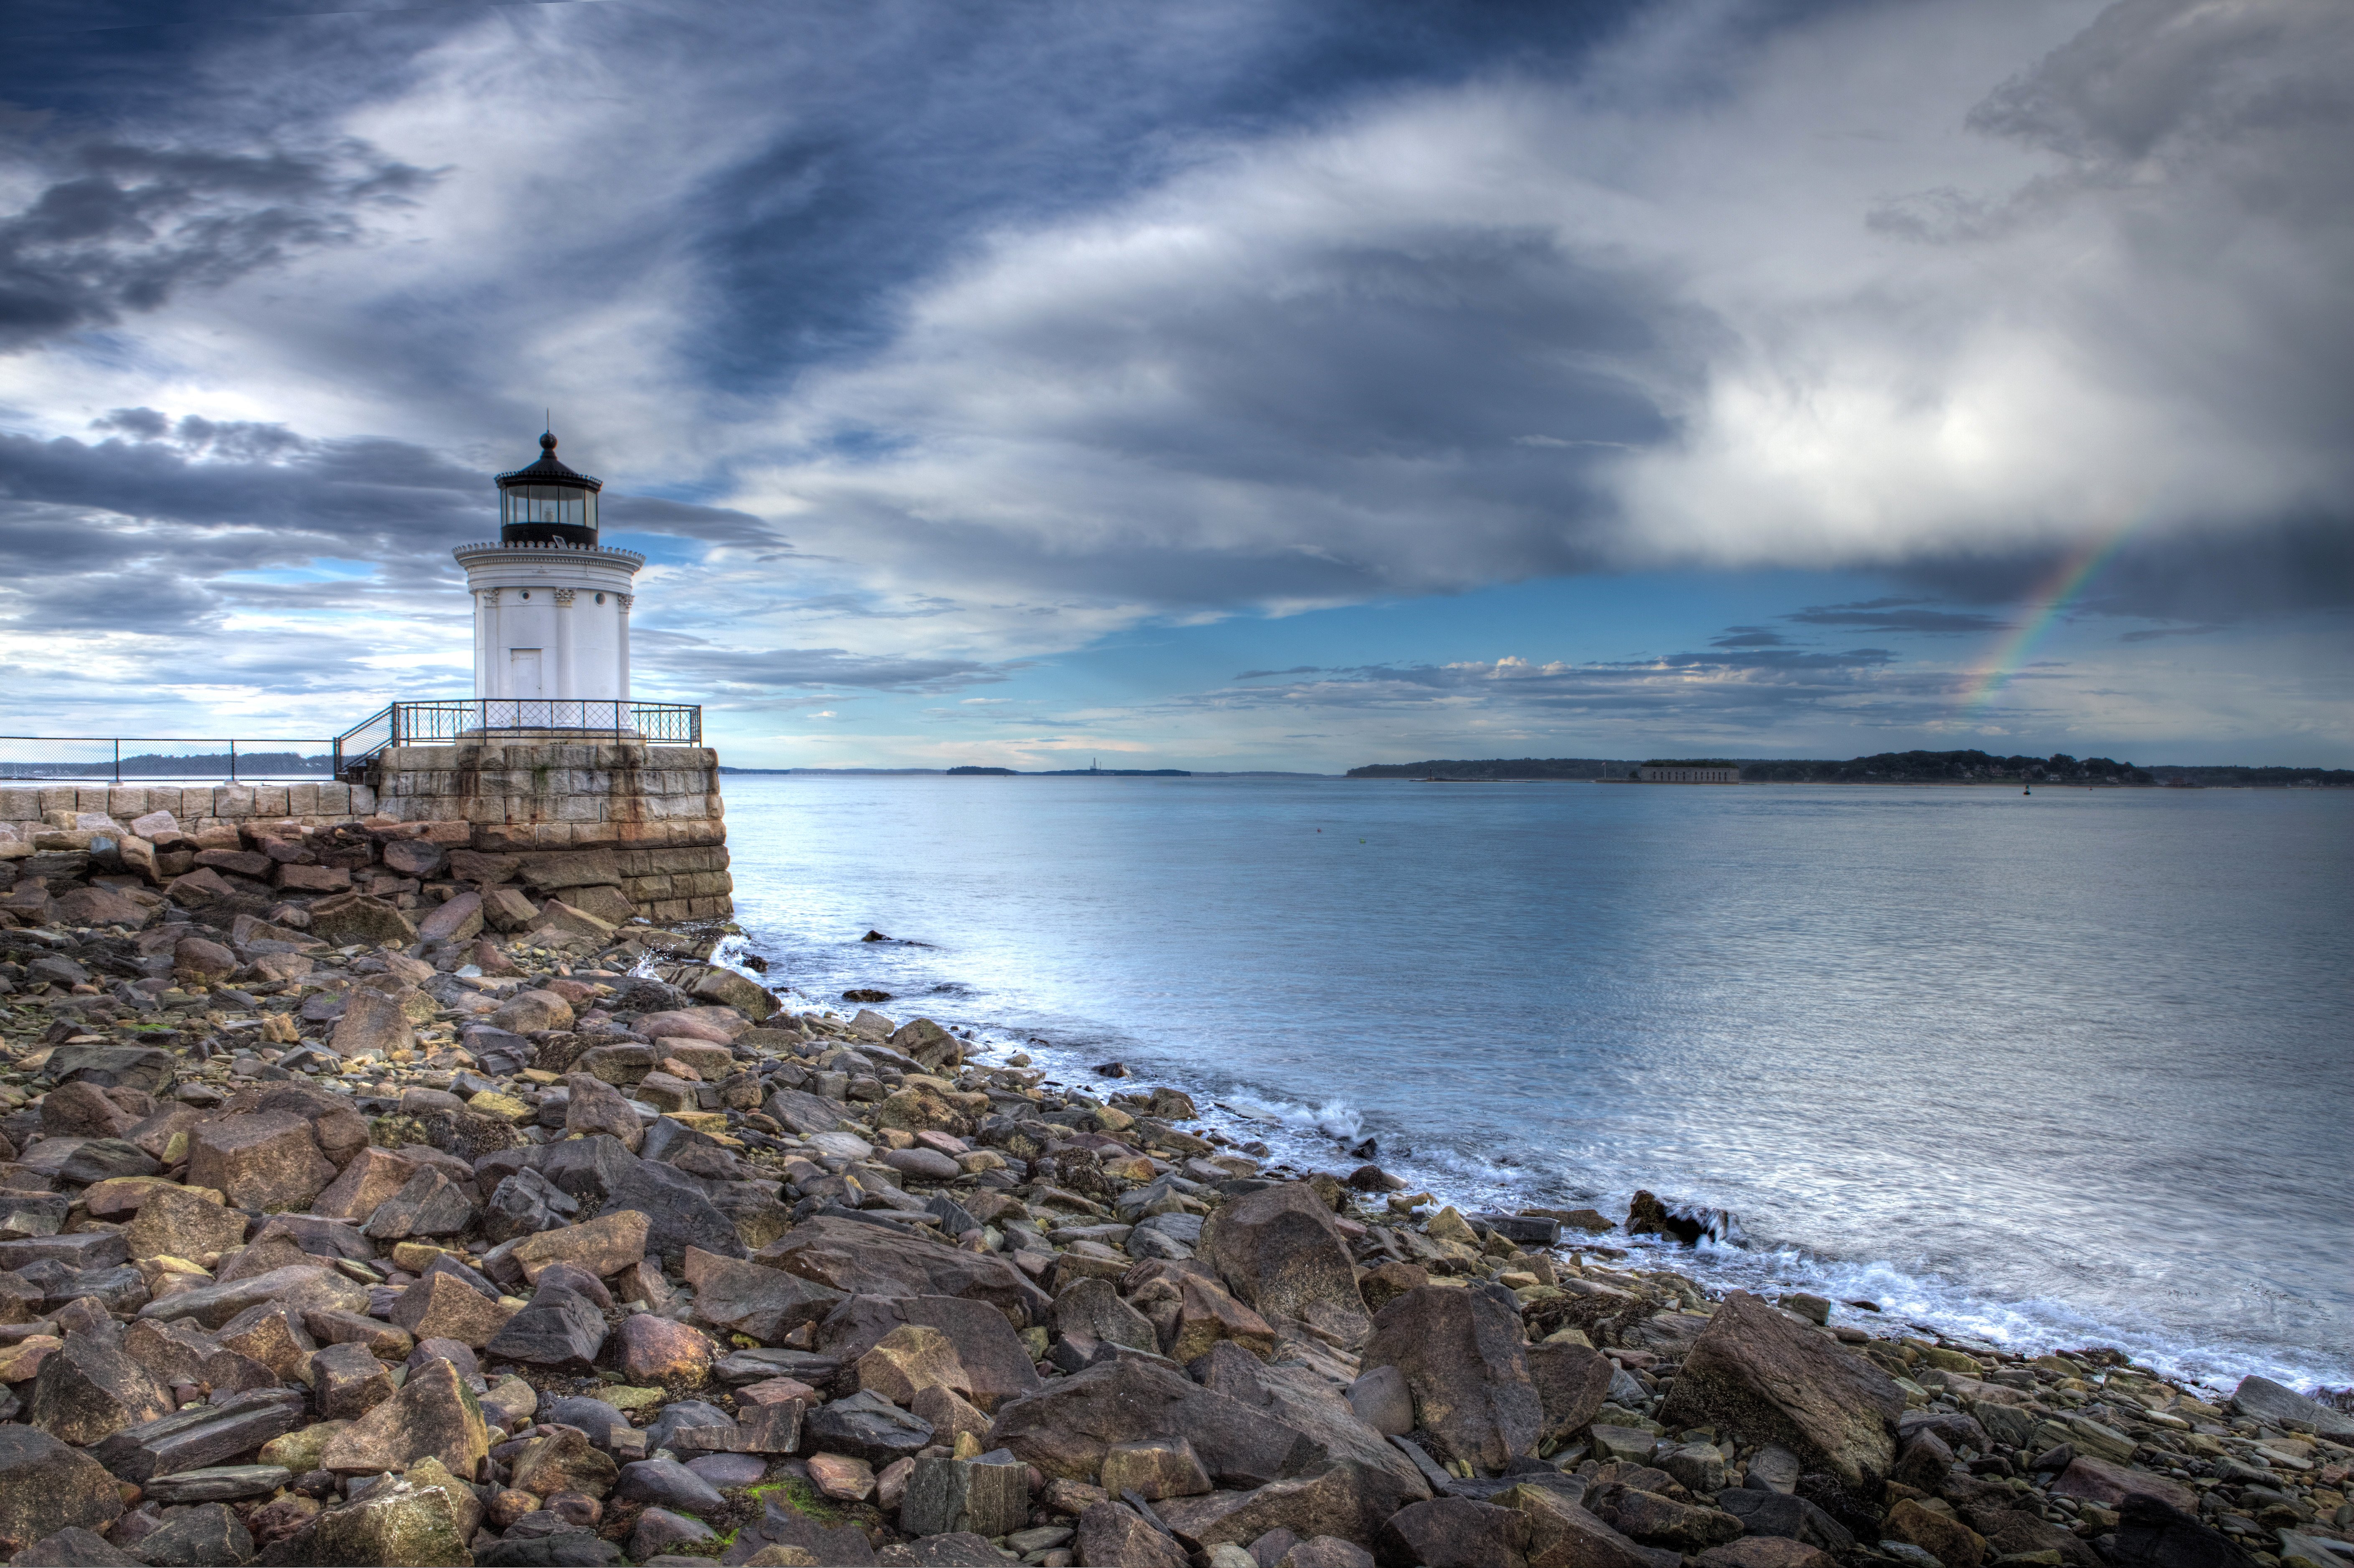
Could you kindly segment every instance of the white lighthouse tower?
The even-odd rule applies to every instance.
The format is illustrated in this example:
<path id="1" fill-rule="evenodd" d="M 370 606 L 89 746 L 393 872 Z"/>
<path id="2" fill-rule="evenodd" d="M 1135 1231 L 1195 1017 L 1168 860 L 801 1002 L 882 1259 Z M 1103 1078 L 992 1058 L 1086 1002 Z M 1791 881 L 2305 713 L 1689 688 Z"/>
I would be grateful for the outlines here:
<path id="1" fill-rule="evenodd" d="M 636 553 L 599 545 L 599 480 L 576 472 L 556 458 L 557 437 L 543 433 L 541 458 L 525 468 L 497 475 L 502 522 L 499 542 L 461 546 L 453 555 L 465 570 L 474 606 L 474 689 L 487 729 L 624 729 L 631 695 L 630 621 L 633 580 L 644 559 Z"/>

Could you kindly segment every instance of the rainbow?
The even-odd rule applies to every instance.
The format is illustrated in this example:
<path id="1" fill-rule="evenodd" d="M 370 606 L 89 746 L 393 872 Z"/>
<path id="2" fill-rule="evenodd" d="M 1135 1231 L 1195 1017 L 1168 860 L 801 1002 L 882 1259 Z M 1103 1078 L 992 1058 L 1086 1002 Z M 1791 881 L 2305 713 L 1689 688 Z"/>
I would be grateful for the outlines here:
<path id="1" fill-rule="evenodd" d="M 1964 718 L 1975 717 L 2025 664 L 2029 655 L 2128 539 L 2142 518 L 2130 514 L 2123 524 L 2094 538 L 2069 555 L 2027 599 L 2028 614 L 1996 646 L 1988 662 L 1967 677 L 1958 712 Z"/>

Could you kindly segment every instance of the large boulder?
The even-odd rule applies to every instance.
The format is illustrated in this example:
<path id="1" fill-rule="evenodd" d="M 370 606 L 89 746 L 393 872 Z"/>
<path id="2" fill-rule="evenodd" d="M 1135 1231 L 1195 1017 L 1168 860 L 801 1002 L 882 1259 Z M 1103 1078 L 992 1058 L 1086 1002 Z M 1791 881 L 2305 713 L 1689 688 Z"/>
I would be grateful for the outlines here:
<path id="1" fill-rule="evenodd" d="M 1094 1483 L 1110 1446 L 1158 1437 L 1182 1437 L 1189 1441 L 1213 1480 L 1228 1486 L 1258 1487 L 1297 1473 L 1319 1457 L 1315 1445 L 1304 1434 L 1235 1399 L 1201 1387 L 1164 1362 L 1123 1357 L 1049 1383 L 1042 1392 L 1006 1404 L 996 1413 L 989 1446 L 1008 1447 L 1047 1476 Z"/>
<path id="2" fill-rule="evenodd" d="M 345 892 L 314 901 L 309 907 L 309 935 L 332 946 L 378 946 L 404 948 L 417 943 L 417 930 L 398 907 L 385 900 L 355 892 Z"/>
<path id="3" fill-rule="evenodd" d="M 1349 1399 L 1317 1371 L 1298 1362 L 1266 1363 L 1231 1341 L 1221 1343 L 1188 1367 L 1201 1385 L 1266 1414 L 1305 1436 L 1319 1453 L 1309 1464 L 1349 1460 L 1390 1472 L 1415 1500 L 1429 1494 L 1418 1467 L 1358 1414 Z"/>
<path id="4" fill-rule="evenodd" d="M 329 1440 L 321 1459 L 321 1468 L 343 1474 L 362 1474 L 408 1468 L 429 1455 L 461 1479 L 476 1477 L 489 1452 L 488 1430 L 479 1401 L 452 1362 L 435 1357 L 412 1367 L 402 1388 L 392 1398 L 375 1406 Z"/>
<path id="5" fill-rule="evenodd" d="M 594 1302 L 552 1280 L 541 1284 L 529 1304 L 508 1319 L 484 1346 L 488 1356 L 539 1367 L 572 1371 L 588 1371 L 601 1349 L 608 1330 L 604 1317 Z"/>
<path id="6" fill-rule="evenodd" d="M 1798 1455 L 1806 1470 L 1832 1474 L 1848 1489 L 1876 1496 L 1896 1459 L 1896 1424 L 1904 1408 L 1903 1393 L 1881 1369 L 1745 1292 L 1734 1291 L 1721 1304 L 1683 1362 L 1657 1419 L 1670 1431 L 1708 1426 L 1747 1444 L 1778 1444 Z"/>
<path id="7" fill-rule="evenodd" d="M 397 1478 L 354 1502 L 323 1512 L 295 1542 L 304 1542 L 300 1556 L 280 1560 L 321 1565 L 324 1568 L 349 1568 L 472 1563 L 465 1524 L 480 1506 L 471 1497 L 461 1499 L 451 1495 L 457 1484 L 419 1487 L 404 1478 Z"/>
<path id="8" fill-rule="evenodd" d="M 1078 1561 L 1085 1564 L 1115 1564 L 1121 1568 L 1189 1568 L 1190 1559 L 1185 1550 L 1152 1528 L 1143 1518 L 1123 1503 L 1108 1500 L 1091 1504 L 1078 1517 L 1075 1542 Z"/>
<path id="9" fill-rule="evenodd" d="M 1530 1525 L 1526 1517 L 1512 1510 L 1450 1495 L 1403 1508 L 1381 1528 L 1378 1558 L 1384 1564 L 1423 1564 L 1429 1568 L 1526 1568 Z"/>
<path id="10" fill-rule="evenodd" d="M 822 1216 L 801 1224 L 760 1251 L 758 1260 L 847 1293 L 900 1297 L 952 1296 L 984 1301 L 999 1308 L 1019 1308 L 1027 1322 L 1044 1322 L 1053 1300 L 1010 1263 L 993 1254 L 967 1251 L 861 1221 Z"/>
<path id="11" fill-rule="evenodd" d="M 1427 1286 L 1396 1296 L 1374 1319 L 1373 1333 L 1362 1352 L 1364 1369 L 1394 1364 L 1404 1374 L 1414 1399 L 1418 1424 L 1442 1450 L 1440 1458 L 1469 1462 L 1493 1473 L 1506 1470 L 1513 1458 L 1532 1453 L 1545 1425 L 1541 1399 L 1531 1375 L 1517 1304 L 1510 1293 L 1493 1285 L 1461 1287 Z"/>
<path id="12" fill-rule="evenodd" d="M 381 993 L 363 988 L 352 989 L 330 1039 L 335 1054 L 349 1058 L 368 1051 L 387 1053 L 412 1048 L 416 1041 L 413 1023 L 398 1003 Z"/>
<path id="13" fill-rule="evenodd" d="M 33 1386 L 27 1420 L 61 1440 L 81 1447 L 92 1445 L 117 1432 L 170 1413 L 175 1407 L 168 1390 L 122 1348 L 120 1336 L 110 1327 L 97 1330 L 82 1330 L 65 1334 L 61 1344 L 41 1361 Z"/>
<path id="14" fill-rule="evenodd" d="M 2231 1397 L 2230 1405 L 2234 1414 L 2258 1422 L 2292 1430 L 2307 1431 L 2341 1443 L 2354 1438 L 2354 1415 L 2325 1405 L 2271 1380 L 2254 1374 L 2243 1379 Z"/>
<path id="15" fill-rule="evenodd" d="M 187 1184 L 220 1191 L 235 1207 L 268 1213 L 305 1208 L 338 1172 L 321 1152 L 306 1118 L 287 1110 L 272 1109 L 224 1118 L 197 1127 L 190 1141 Z"/>
<path id="16" fill-rule="evenodd" d="M 1559 1441 L 1589 1425 L 1607 1397 L 1615 1367 L 1606 1357 L 1586 1346 L 1565 1342 L 1532 1345 L 1525 1351 L 1531 1378 L 1539 1394 L 1545 1439 Z"/>
<path id="17" fill-rule="evenodd" d="M 1220 1208 L 1204 1225 L 1198 1255 L 1216 1268 L 1237 1298 L 1271 1320 L 1301 1322 L 1351 1347 L 1362 1342 L 1373 1325 L 1358 1287 L 1350 1250 L 1328 1203 L 1307 1183 L 1286 1183 L 1243 1195 Z"/>
<path id="18" fill-rule="evenodd" d="M 192 1260 L 204 1254 L 223 1252 L 244 1244 L 247 1224 L 247 1214 L 224 1203 L 219 1193 L 202 1188 L 163 1184 L 150 1191 L 124 1233 L 125 1244 L 133 1259 L 171 1256 Z"/>
<path id="19" fill-rule="evenodd" d="M 65 1529 L 103 1530 L 122 1515 L 123 1506 L 120 1487 L 114 1477 L 92 1458 L 37 1427 L 0 1423 L 0 1552 L 16 1553 Z"/>
<path id="20" fill-rule="evenodd" d="M 578 1224 L 536 1234 L 516 1244 L 511 1256 L 528 1280 L 535 1282 L 547 1267 L 559 1262 L 575 1265 L 600 1278 L 609 1278 L 640 1263 L 645 1257 L 651 1223 L 647 1213 L 622 1208 Z"/>
<path id="21" fill-rule="evenodd" d="M 572 1073 L 565 1077 L 567 1097 L 565 1108 L 565 1130 L 584 1137 L 605 1133 L 618 1139 L 633 1153 L 642 1148 L 645 1136 L 645 1124 L 619 1090 L 611 1085 L 588 1073 Z"/>
<path id="22" fill-rule="evenodd" d="M 436 1339 L 454 1340 L 476 1351 L 482 1350 L 507 1323 L 511 1309 L 451 1273 L 432 1271 L 404 1290 L 389 1308 L 388 1319 L 419 1340 Z"/>
<path id="23" fill-rule="evenodd" d="M 1067 1338 L 1075 1335 L 1158 1354 L 1160 1347 L 1153 1323 L 1122 1299 L 1110 1280 L 1089 1277 L 1066 1285 L 1057 1293 L 1052 1313 L 1052 1327 L 1056 1336 Z"/>
<path id="24" fill-rule="evenodd" d="M 843 1298 L 819 1326 L 818 1343 L 826 1353 L 854 1361 L 903 1323 L 935 1328 L 948 1339 L 970 1385 L 970 1400 L 982 1411 L 993 1411 L 1006 1401 L 1036 1392 L 1042 1384 L 1027 1349 L 1002 1310 L 982 1301 L 939 1296 L 889 1298 L 865 1296 Z"/>
<path id="25" fill-rule="evenodd" d="M 683 1272 L 695 1291 L 694 1310 L 697 1319 L 711 1329 L 745 1334 L 765 1345 L 779 1345 L 796 1327 L 822 1320 L 845 1298 L 840 1291 L 776 1268 L 689 1248 L 683 1254 Z"/>
<path id="26" fill-rule="evenodd" d="M 313 1200 L 310 1213 L 334 1219 L 364 1222 L 375 1213 L 378 1206 L 397 1194 L 417 1172 L 417 1162 L 393 1150 L 371 1147 L 358 1151 L 331 1183 Z"/>
<path id="27" fill-rule="evenodd" d="M 1427 1488 L 1407 1485 L 1392 1472 L 1346 1459 L 1309 1477 L 1277 1480 L 1249 1490 L 1230 1490 L 1168 1499 L 1154 1506 L 1180 1538 L 1203 1551 L 1220 1544 L 1245 1545 L 1273 1531 L 1285 1530 L 1304 1540 L 1319 1536 L 1335 1536 L 1372 1551 L 1375 1546 L 1384 1520 L 1428 1498 Z"/>
<path id="28" fill-rule="evenodd" d="M 1530 1568 L 1659 1568 L 1662 1562 L 1673 1563 L 1670 1553 L 1642 1548 L 1551 1487 L 1520 1484 L 1496 1495 L 1490 1501 L 1521 1514 L 1529 1527 L 1524 1550 Z"/>

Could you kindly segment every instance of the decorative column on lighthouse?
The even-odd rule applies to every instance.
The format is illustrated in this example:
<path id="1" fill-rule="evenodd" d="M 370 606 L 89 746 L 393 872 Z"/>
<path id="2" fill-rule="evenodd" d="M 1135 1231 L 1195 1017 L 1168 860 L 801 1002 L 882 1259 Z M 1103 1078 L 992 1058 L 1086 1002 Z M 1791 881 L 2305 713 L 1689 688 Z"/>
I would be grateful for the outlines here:
<path id="1" fill-rule="evenodd" d="M 578 473 L 556 459 L 557 437 L 544 432 L 539 461 L 498 477 L 502 526 L 498 542 L 465 546 L 455 551 L 475 602 L 475 690 L 485 730 L 630 730 L 629 616 L 632 583 L 643 556 L 599 544 L 599 480 Z"/>

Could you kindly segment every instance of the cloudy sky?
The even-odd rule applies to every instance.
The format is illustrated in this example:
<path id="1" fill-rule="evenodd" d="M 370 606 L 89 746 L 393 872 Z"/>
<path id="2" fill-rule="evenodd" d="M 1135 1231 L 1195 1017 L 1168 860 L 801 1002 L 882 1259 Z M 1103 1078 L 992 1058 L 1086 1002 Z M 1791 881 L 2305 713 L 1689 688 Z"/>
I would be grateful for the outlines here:
<path id="1" fill-rule="evenodd" d="M 606 541 L 642 550 L 637 695 L 702 703 L 728 762 L 761 766 L 1121 765 L 1322 769 L 1441 756 L 1846 755 L 1920 745 L 2214 761 L 2354 764 L 2354 9 L 2340 0 L 1902 0 L 1543 5 L 737 3 L 367 4 L 344 0 L 15 0 L 0 25 L 0 726 L 19 734 L 327 735 L 392 698 L 469 695 L 471 612 L 450 549 L 495 530 L 491 472 L 527 461 L 548 408 L 567 461 L 606 479 Z"/>

